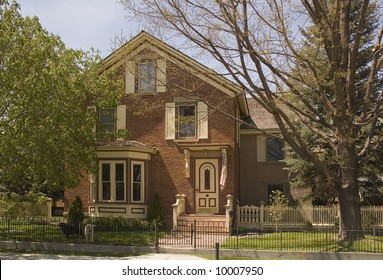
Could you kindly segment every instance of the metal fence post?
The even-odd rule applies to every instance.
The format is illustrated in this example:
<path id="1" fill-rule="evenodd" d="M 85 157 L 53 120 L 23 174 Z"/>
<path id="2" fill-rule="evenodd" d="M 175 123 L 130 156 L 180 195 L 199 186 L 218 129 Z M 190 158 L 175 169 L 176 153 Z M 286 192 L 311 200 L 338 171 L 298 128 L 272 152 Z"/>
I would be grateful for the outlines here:
<path id="1" fill-rule="evenodd" d="M 193 246 L 194 234 L 194 223 L 193 223 L 191 224 L 190 225 L 191 230 L 190 233 L 191 231 L 190 245 Z"/>
<path id="2" fill-rule="evenodd" d="M 11 228 L 10 230 L 11 223 L 11 219 L 9 218 L 7 218 L 7 241 L 10 241 L 11 239 Z"/>
<path id="3" fill-rule="evenodd" d="M 42 235 L 42 241 L 45 241 L 45 223 L 47 222 L 43 221 L 42 224 L 43 224 Z"/>
<path id="4" fill-rule="evenodd" d="M 155 233 L 154 231 L 155 235 L 155 248 L 158 248 L 159 246 L 159 239 L 158 228 L 158 224 L 157 220 L 154 220 L 154 229 Z"/>
<path id="5" fill-rule="evenodd" d="M 198 221 L 194 220 L 194 246 L 195 250 L 197 246 L 196 242 L 197 244 L 197 222 Z"/>
<path id="6" fill-rule="evenodd" d="M 215 259 L 218 260 L 219 260 L 219 243 L 217 243 L 219 242 L 215 243 Z"/>
<path id="7" fill-rule="evenodd" d="M 283 237 L 282 236 L 283 230 L 281 226 L 280 231 L 280 251 L 282 251 L 282 246 L 283 248 L 282 243 Z"/>
<path id="8" fill-rule="evenodd" d="M 373 227 L 373 243 L 374 253 L 376 253 L 376 230 L 374 225 Z"/>

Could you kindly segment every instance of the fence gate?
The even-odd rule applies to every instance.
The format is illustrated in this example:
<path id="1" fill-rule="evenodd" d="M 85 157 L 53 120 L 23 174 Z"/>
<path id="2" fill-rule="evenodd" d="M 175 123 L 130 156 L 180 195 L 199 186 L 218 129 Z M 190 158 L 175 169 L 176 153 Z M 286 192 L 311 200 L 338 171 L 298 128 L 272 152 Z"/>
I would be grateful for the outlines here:
<path id="1" fill-rule="evenodd" d="M 188 224 L 184 223 L 184 224 L 178 226 L 177 230 L 173 230 L 169 232 L 164 233 L 160 233 L 158 245 L 161 247 L 168 247 L 166 246 L 175 247 L 203 248 L 207 249 L 214 248 L 216 243 L 223 244 L 224 240 L 229 237 L 229 233 L 225 226 L 225 222 L 219 221 L 201 221 L 195 220 Z"/>

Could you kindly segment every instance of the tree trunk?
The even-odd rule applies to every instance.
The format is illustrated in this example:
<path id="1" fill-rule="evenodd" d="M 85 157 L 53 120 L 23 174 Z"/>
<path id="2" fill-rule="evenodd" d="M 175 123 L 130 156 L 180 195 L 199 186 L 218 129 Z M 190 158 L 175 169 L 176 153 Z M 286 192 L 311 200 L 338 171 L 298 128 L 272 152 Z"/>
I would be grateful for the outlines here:
<path id="1" fill-rule="evenodd" d="M 342 145 L 340 148 L 340 154 L 343 159 L 344 165 L 340 167 L 340 175 L 337 181 L 336 186 L 338 196 L 340 211 L 340 223 L 339 230 L 340 238 L 345 241 L 352 241 L 363 237 L 361 225 L 360 202 L 358 179 L 358 169 L 356 156 L 353 145 Z"/>
<path id="2" fill-rule="evenodd" d="M 338 188 L 338 195 L 340 211 L 340 224 L 339 233 L 342 240 L 348 241 L 352 241 L 359 238 L 363 236 L 361 229 L 361 225 L 360 204 L 358 188 L 354 183 L 345 183 Z"/>

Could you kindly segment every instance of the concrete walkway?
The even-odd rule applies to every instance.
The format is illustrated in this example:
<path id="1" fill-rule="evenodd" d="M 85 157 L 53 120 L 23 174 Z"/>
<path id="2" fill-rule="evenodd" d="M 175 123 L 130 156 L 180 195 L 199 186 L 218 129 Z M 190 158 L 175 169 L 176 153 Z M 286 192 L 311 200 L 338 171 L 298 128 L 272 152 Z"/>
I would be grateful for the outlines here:
<path id="1" fill-rule="evenodd" d="M 153 253 L 136 256 L 116 257 L 100 256 L 101 257 L 93 256 L 65 255 L 48 254 L 30 253 L 22 253 L 4 252 L 0 252 L 0 260 L 204 260 L 204 259 L 193 255 L 183 254 L 157 254 Z"/>

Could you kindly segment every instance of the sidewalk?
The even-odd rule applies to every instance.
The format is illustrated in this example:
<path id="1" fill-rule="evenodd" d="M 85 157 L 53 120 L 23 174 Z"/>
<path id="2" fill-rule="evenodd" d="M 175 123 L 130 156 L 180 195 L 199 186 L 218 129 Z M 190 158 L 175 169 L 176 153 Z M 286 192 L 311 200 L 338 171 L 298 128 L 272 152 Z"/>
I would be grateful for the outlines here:
<path id="1" fill-rule="evenodd" d="M 193 255 L 181 254 L 157 254 L 153 253 L 136 256 L 118 257 L 110 257 L 106 256 L 102 257 L 92 256 L 65 255 L 48 254 L 26 253 L 1 252 L 0 252 L 0 260 L 204 260 L 204 259 Z"/>

